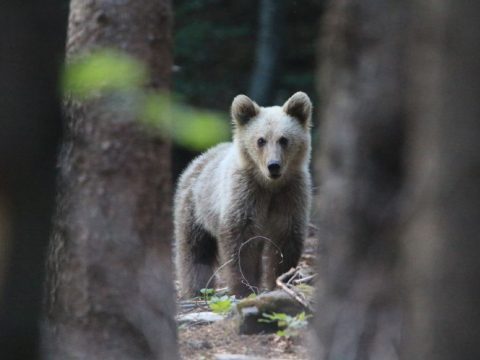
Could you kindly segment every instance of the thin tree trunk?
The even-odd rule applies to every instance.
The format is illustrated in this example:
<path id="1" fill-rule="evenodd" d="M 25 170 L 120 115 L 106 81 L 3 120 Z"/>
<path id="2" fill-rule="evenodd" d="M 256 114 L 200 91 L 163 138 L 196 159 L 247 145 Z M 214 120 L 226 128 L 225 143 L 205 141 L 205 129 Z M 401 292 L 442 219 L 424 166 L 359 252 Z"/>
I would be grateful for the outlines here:
<path id="1" fill-rule="evenodd" d="M 61 192 L 58 203 L 55 235 L 50 255 L 46 346 L 49 356 L 55 359 L 79 358 L 88 359 L 177 359 L 174 291 L 171 269 L 171 220 L 170 143 L 147 132 L 129 112 L 121 109 L 114 111 L 105 98 L 90 101 L 69 103 L 66 108 L 68 132 L 60 161 L 61 171 Z M 147 63 L 152 74 L 150 86 L 157 89 L 168 89 L 171 69 L 171 8 L 168 0 L 72 0 L 67 49 L 69 58 L 103 47 L 117 48 Z"/>
<path id="2" fill-rule="evenodd" d="M 402 4 L 396 1 L 364 0 L 340 0 L 331 2 L 326 14 L 320 47 L 322 62 L 319 74 L 321 101 L 320 149 L 316 165 L 317 177 L 320 181 L 318 200 L 319 223 L 322 254 L 319 261 L 318 302 L 315 324 L 318 340 L 315 355 L 316 359 L 371 359 L 386 360 L 399 358 L 397 347 L 400 339 L 401 314 L 396 267 L 398 259 L 398 241 L 394 234 L 403 175 L 402 156 L 404 118 L 402 108 L 402 37 L 405 22 Z"/>
<path id="3" fill-rule="evenodd" d="M 446 0 L 436 1 L 422 1 L 414 0 L 412 10 L 415 19 L 411 46 L 410 77 L 412 84 L 409 90 L 409 149 L 409 186 L 412 206 L 406 210 L 408 225 L 403 238 L 406 251 L 407 292 L 409 305 L 404 360 L 431 359 L 439 360 L 456 359 L 469 360 L 480 359 L 480 260 L 480 100 L 480 32 L 478 26 L 480 7 L 479 2 Z"/>
<path id="4" fill-rule="evenodd" d="M 3 1 L 0 6 L 0 300 L 0 356 L 1 360 L 16 359 L 38 359 L 39 325 L 46 248 L 48 243 L 54 200 L 55 164 L 61 125 L 60 100 L 57 92 L 59 71 L 62 59 L 66 32 L 66 14 L 59 1 L 33 2 Z"/>
<path id="5" fill-rule="evenodd" d="M 264 105 L 271 105 L 274 100 L 276 80 L 278 76 L 278 72 L 280 68 L 281 50 L 286 23 L 285 18 L 285 0 L 261 0 L 259 8 L 259 26 L 255 58 L 255 65 L 252 76 L 249 94 L 257 103 Z"/>

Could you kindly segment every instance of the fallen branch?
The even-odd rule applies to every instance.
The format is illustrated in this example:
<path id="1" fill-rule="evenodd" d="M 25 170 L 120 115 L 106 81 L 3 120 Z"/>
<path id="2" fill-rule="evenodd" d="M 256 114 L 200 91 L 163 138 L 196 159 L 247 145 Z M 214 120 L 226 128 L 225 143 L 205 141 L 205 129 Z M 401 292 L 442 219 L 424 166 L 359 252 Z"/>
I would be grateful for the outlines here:
<path id="1" fill-rule="evenodd" d="M 310 282 L 311 280 L 317 276 L 317 274 L 313 274 L 313 275 L 308 276 L 298 279 L 297 279 L 292 282 L 296 285 Z"/>
<path id="2" fill-rule="evenodd" d="M 295 274 L 299 270 L 296 268 L 291 268 L 289 271 L 279 276 L 276 280 L 276 285 L 286 292 L 289 295 L 299 302 L 302 306 L 311 311 L 309 304 L 302 294 L 293 288 L 291 288 L 283 281 L 287 278 Z"/>
<path id="3" fill-rule="evenodd" d="M 295 279 L 300 275 L 300 269 L 298 268 L 296 268 L 295 271 L 291 277 L 290 275 L 290 277 L 286 283 L 284 281 L 283 283 L 289 286 L 290 286 L 290 285 L 293 281 Z"/>

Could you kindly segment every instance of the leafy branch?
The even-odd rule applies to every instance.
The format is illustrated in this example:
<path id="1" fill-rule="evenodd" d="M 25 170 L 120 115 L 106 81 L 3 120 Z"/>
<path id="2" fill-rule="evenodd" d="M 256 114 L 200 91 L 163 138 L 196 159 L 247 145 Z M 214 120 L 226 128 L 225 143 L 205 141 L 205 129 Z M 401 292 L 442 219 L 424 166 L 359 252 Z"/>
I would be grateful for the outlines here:
<path id="1" fill-rule="evenodd" d="M 284 313 L 277 313 L 273 312 L 272 314 L 264 313 L 262 315 L 265 319 L 259 319 L 258 322 L 268 323 L 272 323 L 276 322 L 279 329 L 276 334 L 281 337 L 287 338 L 287 339 L 298 335 L 300 329 L 306 327 L 308 323 L 307 320 L 313 315 L 306 315 L 304 311 L 295 316 L 291 316 Z"/>

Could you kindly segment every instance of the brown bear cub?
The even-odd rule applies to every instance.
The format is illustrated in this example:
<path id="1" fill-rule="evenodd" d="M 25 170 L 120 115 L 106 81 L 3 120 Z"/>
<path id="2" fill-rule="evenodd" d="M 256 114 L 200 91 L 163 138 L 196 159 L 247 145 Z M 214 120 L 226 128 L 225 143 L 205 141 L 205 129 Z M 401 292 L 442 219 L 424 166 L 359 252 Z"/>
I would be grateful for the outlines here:
<path id="1" fill-rule="evenodd" d="M 269 289 L 273 289 L 277 277 L 297 265 L 301 254 L 309 220 L 311 197 L 311 179 L 308 168 L 311 150 L 311 138 L 310 134 L 312 103 L 305 93 L 297 92 L 281 106 L 261 107 L 245 95 L 236 96 L 230 108 L 234 127 L 233 142 L 220 144 L 195 159 L 181 176 L 176 193 L 174 206 L 176 255 L 176 268 L 183 296 L 195 296 L 204 287 L 214 288 L 213 275 L 219 265 L 231 292 L 238 296 L 245 296 L 261 287 L 262 283 Z"/>

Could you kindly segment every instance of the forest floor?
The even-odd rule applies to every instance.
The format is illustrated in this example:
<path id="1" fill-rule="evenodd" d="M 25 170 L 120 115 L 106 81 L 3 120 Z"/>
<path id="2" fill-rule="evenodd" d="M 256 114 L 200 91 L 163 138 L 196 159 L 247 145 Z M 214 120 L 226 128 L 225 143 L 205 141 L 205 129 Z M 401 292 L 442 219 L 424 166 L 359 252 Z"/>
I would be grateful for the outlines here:
<path id="1" fill-rule="evenodd" d="M 181 359 L 185 360 L 250 359 L 275 359 L 279 360 L 308 359 L 309 355 L 308 351 L 310 339 L 310 332 L 307 328 L 300 330 L 298 336 L 288 339 L 272 334 L 241 335 L 238 331 L 238 317 L 228 317 L 223 320 L 208 324 L 184 324 L 179 326 L 179 342 Z M 314 272 L 315 255 L 318 241 L 313 237 L 309 237 L 306 242 L 305 247 L 299 266 L 301 270 L 310 273 Z M 179 309 L 179 316 L 192 312 L 209 311 L 208 306 L 204 301 L 194 308 L 184 309 Z M 234 357 L 225 356 L 233 354 L 240 356 Z"/>

